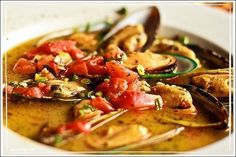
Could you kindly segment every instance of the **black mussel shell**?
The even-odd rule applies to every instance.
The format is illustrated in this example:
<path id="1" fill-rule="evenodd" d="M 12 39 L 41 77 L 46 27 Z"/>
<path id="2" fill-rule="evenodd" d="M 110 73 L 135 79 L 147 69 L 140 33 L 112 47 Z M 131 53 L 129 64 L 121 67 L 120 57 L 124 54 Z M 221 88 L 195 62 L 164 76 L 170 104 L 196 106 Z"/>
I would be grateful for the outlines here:
<path id="1" fill-rule="evenodd" d="M 228 126 L 228 113 L 226 109 L 220 101 L 212 95 L 207 92 L 204 90 L 191 85 L 178 85 L 188 90 L 191 94 L 193 98 L 193 100 L 197 101 L 208 111 L 209 111 L 217 117 L 219 122 L 221 122 L 221 125 L 218 127 L 221 128 L 227 128 Z"/>
<path id="2" fill-rule="evenodd" d="M 212 50 L 204 48 L 198 45 L 194 44 L 187 44 L 189 45 L 185 45 L 189 48 L 194 51 L 197 57 L 202 59 L 206 61 L 207 66 L 209 66 L 209 68 L 228 68 L 229 66 L 229 59 Z M 231 58 L 233 58 L 232 56 Z M 231 63 L 233 63 L 232 61 Z"/>

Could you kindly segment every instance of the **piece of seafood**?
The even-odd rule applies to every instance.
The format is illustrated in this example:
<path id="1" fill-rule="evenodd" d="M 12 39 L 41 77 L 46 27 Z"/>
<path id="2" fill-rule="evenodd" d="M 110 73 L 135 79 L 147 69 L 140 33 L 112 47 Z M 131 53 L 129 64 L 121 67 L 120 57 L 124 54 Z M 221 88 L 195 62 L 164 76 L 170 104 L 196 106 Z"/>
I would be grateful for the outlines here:
<path id="1" fill-rule="evenodd" d="M 223 128 L 227 128 L 228 126 L 228 114 L 226 109 L 220 101 L 212 95 L 210 94 L 206 91 L 200 88 L 190 85 L 177 85 L 173 86 L 173 84 L 171 85 L 164 85 L 171 91 L 176 90 L 174 97 L 180 98 L 180 99 L 169 99 L 169 103 L 172 104 L 176 104 L 177 101 L 181 102 L 181 98 L 185 95 L 185 103 L 186 101 L 190 104 L 192 105 L 188 108 L 179 108 L 165 107 L 165 96 L 162 98 L 164 102 L 163 109 L 165 111 L 166 111 L 174 116 L 183 115 L 196 115 L 197 113 L 195 109 L 200 108 L 204 110 L 211 115 L 212 122 L 206 123 L 201 123 L 192 121 L 188 121 L 184 120 L 180 117 L 180 119 L 177 118 L 177 119 L 170 116 L 162 116 L 161 120 L 168 123 L 172 123 L 190 127 L 210 127 Z M 164 93 L 168 96 L 169 93 L 173 93 L 174 92 L 170 92 L 168 93 Z M 183 91 L 178 91 L 180 93 L 177 93 L 177 90 L 178 89 Z M 151 89 L 155 90 L 155 86 Z M 162 83 L 159 85 L 163 87 Z M 156 90 L 158 94 L 157 87 L 156 89 Z M 174 89 L 169 89 L 172 88 Z"/>
<path id="2" fill-rule="evenodd" d="M 144 68 L 144 70 L 150 73 L 154 73 L 157 71 L 159 71 L 171 68 L 171 67 L 175 66 L 176 60 L 173 56 L 168 55 L 156 54 L 148 51 L 148 52 L 143 53 L 141 52 L 137 52 L 131 53 L 127 55 L 127 59 L 123 62 L 126 67 L 130 69 L 136 69 L 138 65 L 142 65 Z"/>
<path id="3" fill-rule="evenodd" d="M 182 112 L 187 110 L 189 111 L 185 113 L 192 114 L 195 114 L 196 112 L 196 108 L 194 107 L 192 97 L 190 93 L 186 89 L 175 85 L 171 85 L 165 84 L 161 82 L 157 82 L 155 86 L 153 87 L 152 88 L 152 93 L 160 95 L 162 98 L 164 103 L 163 108 L 170 108 L 176 111 L 177 112 L 184 113 L 186 112 Z"/>
<path id="4" fill-rule="evenodd" d="M 122 38 L 123 39 L 128 38 L 125 44 L 124 43 L 125 47 L 131 50 L 134 50 L 134 48 L 141 48 L 141 51 L 145 51 L 153 42 L 155 38 L 155 35 L 160 25 L 160 15 L 159 11 L 157 7 L 147 7 L 149 8 L 142 9 L 124 18 L 107 33 L 104 37 L 100 46 L 100 47 L 107 46 L 107 43 L 109 43 L 109 40 L 113 38 L 118 32 L 119 31 L 127 26 L 131 26 L 135 28 L 137 28 L 130 31 L 136 30 L 135 32 L 138 30 L 139 33 L 133 33 L 132 33 L 130 37 L 130 32 L 127 34 L 122 33 L 124 38 Z M 144 26 L 144 32 L 143 29 L 139 25 L 140 24 Z M 121 40 L 121 37 L 120 39 L 119 37 L 119 43 Z M 137 40 L 142 39 L 141 42 Z M 147 37 L 145 35 L 146 33 Z"/>
<path id="5" fill-rule="evenodd" d="M 74 118 L 75 117 L 77 119 L 83 119 L 81 120 L 85 119 L 88 120 L 96 118 L 100 116 L 103 112 L 97 109 L 90 105 L 91 103 L 89 99 L 86 99 L 81 101 L 73 107 Z"/>
<path id="6" fill-rule="evenodd" d="M 162 39 L 156 39 L 152 45 L 149 49 L 151 51 L 157 53 L 166 53 L 166 52 L 175 54 L 179 54 L 186 57 L 193 59 L 194 61 L 198 63 L 199 67 L 200 66 L 200 62 L 193 51 L 187 47 L 176 41 L 164 38 Z"/>
<path id="7" fill-rule="evenodd" d="M 192 77 L 190 83 L 203 89 L 215 96 L 215 97 L 220 98 L 229 97 L 230 88 L 229 85 L 229 74 L 209 74 L 205 73 L 207 74 L 203 74 L 197 75 Z"/>
<path id="8" fill-rule="evenodd" d="M 232 73 L 228 70 L 230 69 L 213 69 L 209 70 L 199 70 L 185 74 L 185 75 L 174 78 L 167 81 L 172 82 L 179 84 L 191 84 L 196 86 L 205 90 L 211 94 L 218 98 L 228 98 L 231 92 L 233 92 L 233 88 L 231 86 L 230 88 L 230 83 L 232 80 Z"/>
<path id="9" fill-rule="evenodd" d="M 77 43 L 78 48 L 84 51 L 87 51 L 92 52 L 96 50 L 98 46 L 99 42 L 98 43 L 97 36 L 99 36 L 95 33 L 91 33 L 77 32 L 79 33 L 75 33 L 70 36 L 69 39 L 72 40 L 76 41 Z"/>
<path id="10" fill-rule="evenodd" d="M 116 45 L 120 47 L 120 48 L 126 52 L 131 52 L 139 50 L 144 46 L 147 40 L 147 35 L 145 34 L 143 25 L 139 24 L 135 25 L 129 25 L 125 27 L 119 31 L 110 38 L 108 42 L 108 46 L 112 44 L 112 45 Z"/>
<path id="11" fill-rule="evenodd" d="M 48 83 L 51 87 L 51 90 L 54 97 L 67 98 L 68 98 L 72 97 L 76 95 L 80 92 L 82 92 L 86 90 L 86 89 L 76 82 L 74 81 L 66 82 L 68 81 L 56 80 L 49 80 Z"/>
<path id="12" fill-rule="evenodd" d="M 105 129 L 101 135 L 95 134 L 89 135 L 86 139 L 86 143 L 90 146 L 96 149 L 105 150 L 121 146 L 125 145 L 139 141 L 143 140 L 147 138 L 151 135 L 148 129 L 145 127 L 139 124 L 132 124 L 128 125 L 113 125 L 109 126 L 106 130 Z"/>
<path id="13" fill-rule="evenodd" d="M 221 68 L 228 68 L 233 65 L 229 65 L 229 54 L 228 56 L 224 56 L 217 52 L 213 50 L 207 49 L 195 44 L 190 44 L 186 45 L 188 48 L 195 52 L 196 56 L 201 59 L 205 60 L 205 64 L 208 65 L 206 66 L 212 69 Z M 224 52 L 227 54 L 229 53 Z M 233 63 L 233 61 L 230 62 Z M 233 58 L 232 56 L 231 58 Z"/>

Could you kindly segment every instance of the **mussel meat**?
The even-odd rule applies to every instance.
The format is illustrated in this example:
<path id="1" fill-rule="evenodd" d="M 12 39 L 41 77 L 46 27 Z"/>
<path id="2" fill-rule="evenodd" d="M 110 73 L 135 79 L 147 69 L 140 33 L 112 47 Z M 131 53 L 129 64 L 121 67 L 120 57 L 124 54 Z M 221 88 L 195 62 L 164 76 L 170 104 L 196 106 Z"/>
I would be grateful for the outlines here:
<path id="1" fill-rule="evenodd" d="M 155 35 L 160 25 L 160 15 L 159 11 L 157 7 L 149 7 L 135 12 L 122 20 L 109 31 L 104 37 L 102 41 L 101 47 L 107 46 L 107 43 L 108 45 L 110 39 L 114 37 L 119 31 L 127 26 L 132 26 L 142 24 L 144 27 L 144 31 L 146 35 L 147 33 L 147 39 L 144 36 L 142 32 L 138 33 L 139 34 L 139 37 L 133 35 L 132 33 L 130 37 L 133 36 L 131 40 L 131 38 L 129 39 L 130 41 L 135 40 L 137 41 L 141 36 L 142 38 L 147 40 L 146 41 L 144 45 L 142 41 L 142 46 L 141 51 L 145 51 L 151 45 L 155 39 Z M 122 35 L 126 36 L 127 38 L 129 37 L 125 34 Z M 142 28 L 136 30 L 142 30 Z M 136 33 L 135 33 L 136 35 L 138 34 Z M 145 41 L 145 40 L 141 40 L 144 41 Z"/>

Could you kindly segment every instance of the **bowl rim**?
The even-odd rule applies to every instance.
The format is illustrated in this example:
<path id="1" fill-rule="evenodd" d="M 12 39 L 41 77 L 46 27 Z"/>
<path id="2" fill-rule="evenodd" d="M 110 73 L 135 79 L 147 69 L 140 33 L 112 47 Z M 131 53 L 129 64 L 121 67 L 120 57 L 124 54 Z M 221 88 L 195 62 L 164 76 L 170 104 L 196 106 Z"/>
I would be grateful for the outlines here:
<path id="1" fill-rule="evenodd" d="M 5 52 L 11 48 L 24 42 L 34 37 L 38 37 L 42 35 L 53 31 L 62 29 L 67 28 L 72 28 L 72 27 L 77 25 L 76 18 L 71 18 L 69 19 L 59 19 L 54 21 L 49 24 L 44 22 L 40 23 L 34 24 L 27 26 L 11 32 L 9 34 L 5 34 L 2 38 L 1 44 L 2 46 L 2 53 L 1 58 Z M 219 144 L 220 141 L 224 143 L 229 142 L 229 143 L 233 141 L 230 141 L 229 136 L 226 137 L 218 141 L 203 147 L 189 151 L 187 151 L 188 155 L 193 154 L 206 153 L 206 150 L 211 149 L 215 150 L 214 147 Z M 36 144 L 37 145 L 47 152 L 46 149 L 50 149 L 53 153 L 54 154 L 58 152 L 59 152 L 60 155 L 67 154 L 70 152 L 68 151 L 62 150 L 55 148 L 54 148 L 35 142 Z M 17 135 L 18 137 L 22 139 L 28 139 L 25 141 L 32 143 L 33 140 L 30 140 L 30 139 L 20 135 L 7 128 L 3 125 L 3 129 L 6 134 L 6 130 L 13 136 Z M 31 34 L 27 35 L 23 38 L 21 40 L 17 40 L 17 38 L 13 38 L 17 36 L 18 36 L 27 31 L 31 31 Z M 166 24 L 168 25 L 164 25 L 164 27 L 167 26 L 182 30 L 181 28 L 175 27 L 174 26 L 170 24 L 171 25 Z M 195 35 L 194 33 L 186 31 L 184 31 L 192 34 Z M 235 137 L 234 133 L 233 131 L 232 137 Z M 212 43 L 216 45 L 214 42 L 208 41 Z M 39 31 L 33 31 L 35 30 L 41 30 Z M 209 40 L 205 39 L 203 39 L 207 41 Z M 64 24 L 62 26 L 61 22 L 62 23 Z"/>

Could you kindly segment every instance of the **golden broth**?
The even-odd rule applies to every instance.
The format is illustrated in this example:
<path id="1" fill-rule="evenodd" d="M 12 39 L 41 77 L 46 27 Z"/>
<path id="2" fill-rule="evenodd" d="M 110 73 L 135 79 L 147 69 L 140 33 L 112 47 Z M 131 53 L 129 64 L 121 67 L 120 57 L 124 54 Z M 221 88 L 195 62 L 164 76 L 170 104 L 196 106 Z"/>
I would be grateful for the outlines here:
<path id="1" fill-rule="evenodd" d="M 3 122 L 9 128 L 18 133 L 31 139 L 36 140 L 40 130 L 46 123 L 50 126 L 56 126 L 72 120 L 72 113 L 71 109 L 74 104 L 73 103 L 63 102 L 29 101 L 24 100 L 17 102 L 11 101 L 7 99 L 7 103 L 4 103 L 3 107 L 5 120 L 8 120 Z M 152 153 L 151 151 L 167 152 L 184 151 L 195 149 L 207 145 L 223 138 L 228 135 L 228 131 L 212 128 L 190 128 L 186 127 L 184 131 L 179 135 L 164 142 L 157 144 L 136 149 L 145 153 Z M 159 111 L 149 110 L 145 110 L 143 111 L 130 111 L 102 127 L 94 131 L 94 133 L 99 133 L 108 126 L 112 124 L 116 124 L 120 125 L 125 124 L 138 123 L 147 127 L 153 135 L 167 131 L 177 126 L 173 124 L 160 123 L 160 117 L 163 113 Z M 23 53 L 34 45 L 38 39 L 38 38 L 24 43 L 8 51 L 4 57 L 4 64 L 6 62 L 3 67 L 4 79 L 5 83 L 12 81 L 26 79 L 26 77 L 18 74 L 13 73 L 12 69 L 14 64 Z M 74 139 L 59 147 L 59 148 L 72 151 L 95 151 L 87 145 L 84 141 L 85 136 L 79 139 Z M 198 108 L 198 114 L 195 116 L 189 116 L 181 117 L 189 120 L 206 123 L 206 122 L 210 121 L 209 114 Z M 3 101 L 6 102 L 6 96 Z M 85 135 L 89 137 L 89 134 Z"/>

